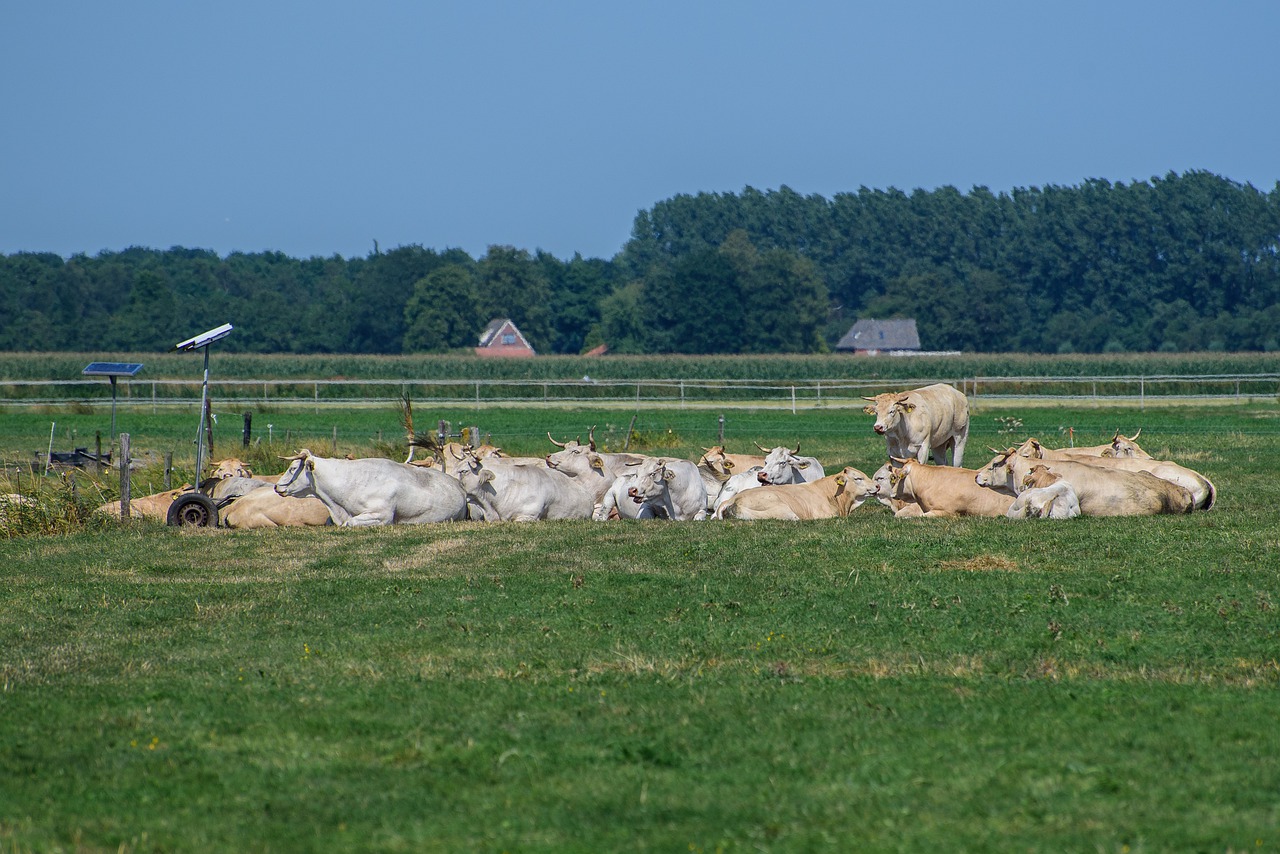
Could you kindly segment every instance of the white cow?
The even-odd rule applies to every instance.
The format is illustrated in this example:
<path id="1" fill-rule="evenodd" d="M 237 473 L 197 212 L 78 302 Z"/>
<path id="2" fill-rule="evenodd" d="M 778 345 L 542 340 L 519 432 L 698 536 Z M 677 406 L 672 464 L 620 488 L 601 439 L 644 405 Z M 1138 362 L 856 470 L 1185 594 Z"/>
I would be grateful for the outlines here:
<path id="1" fill-rule="evenodd" d="M 557 442 L 548 434 L 548 439 L 562 450 L 547 454 L 544 461 L 546 466 L 578 479 L 592 492 L 597 507 L 618 477 L 632 471 L 632 467 L 650 458 L 642 455 L 623 453 L 606 453 L 597 451 L 593 438 L 593 427 L 588 444 L 584 445 L 577 441 Z"/>
<path id="2" fill-rule="evenodd" d="M 886 438 L 888 454 L 891 458 L 915 457 L 920 463 L 926 463 L 931 450 L 936 464 L 946 464 L 946 451 L 952 450 L 952 466 L 961 467 L 969 426 L 969 408 L 966 396 L 948 384 L 938 383 L 901 393 L 887 393 L 863 398 L 874 404 L 865 408 L 863 412 L 876 416 L 873 430 Z"/>
<path id="3" fill-rule="evenodd" d="M 595 506 L 592 518 L 596 521 L 606 521 L 614 517 L 622 519 L 646 519 L 655 518 L 654 507 L 647 503 L 636 503 L 631 497 L 631 492 L 636 483 L 636 473 L 620 475 L 602 498 L 600 503 Z"/>
<path id="4" fill-rule="evenodd" d="M 696 465 L 688 460 L 664 458 L 651 458 L 638 465 L 635 474 L 635 484 L 627 490 L 631 500 L 638 505 L 649 504 L 656 516 L 676 521 L 703 520 L 707 514 L 706 490 Z"/>
<path id="5" fill-rule="evenodd" d="M 541 459 L 535 462 L 513 462 L 497 457 L 480 458 L 468 452 L 458 463 L 456 475 L 468 499 L 481 507 L 485 521 L 530 521 L 542 519 L 586 519 L 591 517 L 596 498 L 581 481 L 542 465 Z"/>
<path id="6" fill-rule="evenodd" d="M 782 445 L 767 451 L 760 471 L 756 474 L 761 484 L 774 485 L 782 485 L 812 482 L 826 477 L 822 464 L 815 458 L 799 456 L 800 445 L 793 451 Z M 763 450 L 767 450 L 758 445 Z"/>
<path id="7" fill-rule="evenodd" d="M 413 466 L 381 458 L 350 460 L 318 457 L 304 448 L 296 456 L 285 458 L 292 461 L 274 488 L 279 495 L 314 496 L 324 502 L 335 524 L 346 526 L 366 526 L 399 523 L 412 524 L 464 520 L 467 516 L 466 494 L 457 480 L 433 469 Z"/>
<path id="8" fill-rule="evenodd" d="M 723 507 L 738 494 L 747 490 L 767 485 L 759 479 L 758 474 L 764 466 L 753 466 L 747 470 L 731 476 L 722 483 L 712 503 L 712 518 L 721 519 Z"/>

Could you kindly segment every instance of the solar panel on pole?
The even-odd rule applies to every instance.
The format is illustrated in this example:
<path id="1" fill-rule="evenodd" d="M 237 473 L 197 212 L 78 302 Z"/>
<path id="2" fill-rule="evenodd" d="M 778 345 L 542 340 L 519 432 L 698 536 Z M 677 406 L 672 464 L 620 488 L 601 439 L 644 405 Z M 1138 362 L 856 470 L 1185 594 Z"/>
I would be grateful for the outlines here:
<path id="1" fill-rule="evenodd" d="M 134 377 L 144 365 L 140 363 L 110 362 L 92 362 L 82 371 L 82 375 L 97 376 L 107 376 L 110 380 L 112 391 L 111 427 L 110 436 L 115 437 L 116 421 L 116 409 L 117 381 L 118 377 Z"/>

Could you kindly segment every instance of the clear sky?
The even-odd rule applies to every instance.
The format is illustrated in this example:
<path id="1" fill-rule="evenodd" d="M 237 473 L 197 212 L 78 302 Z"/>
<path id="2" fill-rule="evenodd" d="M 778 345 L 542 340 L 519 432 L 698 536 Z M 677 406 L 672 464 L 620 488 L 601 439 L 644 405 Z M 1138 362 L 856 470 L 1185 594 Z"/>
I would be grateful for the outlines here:
<path id="1" fill-rule="evenodd" d="M 0 54 L 0 252 L 95 253 L 134 246 L 357 257 L 398 246 L 459 247 L 478 258 L 494 243 L 557 255 L 611 258 L 628 239 L 635 213 L 675 194 L 789 188 L 830 197 L 862 187 L 911 189 L 1075 185 L 1091 177 L 1124 182 L 1202 169 L 1270 192 L 1280 178 L 1280 1 L 1158 0 L 1055 3 L 936 0 L 773 2 L 608 2 L 412 2 L 408 0 L 155 2 L 44 0 L 6 4 Z"/>

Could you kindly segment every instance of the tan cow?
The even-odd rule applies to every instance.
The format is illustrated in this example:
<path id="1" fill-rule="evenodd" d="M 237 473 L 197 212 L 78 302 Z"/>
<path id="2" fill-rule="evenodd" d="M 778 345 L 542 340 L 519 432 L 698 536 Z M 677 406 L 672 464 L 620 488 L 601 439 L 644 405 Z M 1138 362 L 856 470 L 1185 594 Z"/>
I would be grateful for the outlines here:
<path id="1" fill-rule="evenodd" d="M 931 451 L 936 464 L 945 465 L 947 450 L 952 452 L 951 465 L 961 467 L 969 429 L 969 406 L 965 395 L 950 385 L 939 383 L 901 393 L 886 393 L 864 399 L 873 403 L 863 411 L 877 417 L 872 430 L 886 437 L 888 456 L 901 458 L 912 457 L 922 463 L 926 462 Z"/>
<path id="2" fill-rule="evenodd" d="M 133 497 L 130 501 L 130 518 L 142 518 L 166 522 L 170 507 L 175 499 L 180 495 L 193 489 L 188 483 L 179 488 L 145 496 Z M 106 513 L 117 518 L 121 517 L 121 502 L 117 500 L 105 504 L 97 508 L 95 512 Z"/>
<path id="3" fill-rule="evenodd" d="M 1133 472 L 1110 469 L 1074 460 L 1055 460 L 1033 461 L 1019 455 L 1014 447 L 999 453 L 975 475 L 975 481 L 980 485 L 998 488 L 1016 488 L 1030 473 L 1033 466 L 1042 465 L 1071 484 L 1078 497 L 1082 516 L 1102 516 L 1150 515 L 1191 512 L 1193 504 L 1191 494 L 1181 486 L 1142 471 Z"/>
<path id="4" fill-rule="evenodd" d="M 753 519 L 780 519 L 794 521 L 844 517 L 864 502 L 872 493 L 874 487 L 868 476 L 854 467 L 846 467 L 840 472 L 809 483 L 781 485 L 764 485 L 738 493 L 720 510 L 722 518 Z"/>
<path id="5" fill-rule="evenodd" d="M 1124 457 L 1150 459 L 1150 455 L 1138 446 L 1135 441 L 1141 433 L 1140 429 L 1133 437 L 1125 437 L 1118 430 L 1110 442 L 1099 445 L 1051 449 L 1044 446 L 1037 438 L 1029 438 L 1018 449 L 1018 453 L 1029 458 L 1054 459 L 1081 459 L 1107 457 Z"/>
<path id="6" fill-rule="evenodd" d="M 1032 459 L 1074 459 L 1080 462 L 1113 470 L 1134 472 L 1143 471 L 1183 487 L 1190 493 L 1194 509 L 1210 510 L 1216 501 L 1216 488 L 1212 482 L 1199 472 L 1171 461 L 1153 459 L 1149 457 L 1121 456 L 1108 455 L 1079 457 L 1062 457 L 1041 447 L 1032 439 L 1017 449 L 1019 455 Z"/>
<path id="7" fill-rule="evenodd" d="M 257 475 L 241 460 L 235 457 L 222 460 L 212 464 L 213 468 L 208 477 L 216 479 L 225 479 L 235 477 L 251 478 L 270 484 L 278 483 L 280 475 Z"/>
<path id="8" fill-rule="evenodd" d="M 903 518 L 922 516 L 924 512 L 917 501 L 913 498 L 903 497 L 891 497 L 894 490 L 891 475 L 896 468 L 891 461 L 881 466 L 872 477 L 873 484 L 872 493 L 874 498 L 881 504 L 889 508 L 896 517 Z"/>
<path id="9" fill-rule="evenodd" d="M 764 456 L 727 453 L 723 446 L 703 447 L 704 452 L 697 461 L 696 465 L 701 476 L 708 495 L 708 511 L 714 509 L 716 500 L 725 484 L 733 475 L 749 471 L 753 468 L 763 468 Z"/>
<path id="10" fill-rule="evenodd" d="M 231 502 L 222 512 L 222 522 L 226 527 L 236 529 L 252 529 L 276 527 L 319 526 L 332 524 L 330 514 L 324 503 L 317 498 L 309 496 L 302 498 L 278 495 L 273 489 L 256 489 Z"/>
<path id="11" fill-rule="evenodd" d="M 954 467 L 925 465 L 914 459 L 891 458 L 898 467 L 889 471 L 890 494 L 886 497 L 893 499 L 912 499 L 918 504 L 924 516 L 933 517 L 968 516 L 996 517 L 1005 516 L 1015 498 L 1014 493 L 978 484 L 976 470 Z"/>

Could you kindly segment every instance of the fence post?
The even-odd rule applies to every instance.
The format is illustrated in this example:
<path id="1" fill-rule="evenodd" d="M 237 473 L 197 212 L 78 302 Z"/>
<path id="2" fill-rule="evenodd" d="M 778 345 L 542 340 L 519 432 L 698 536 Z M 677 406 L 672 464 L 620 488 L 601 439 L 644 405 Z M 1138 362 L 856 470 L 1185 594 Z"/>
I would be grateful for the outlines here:
<path id="1" fill-rule="evenodd" d="M 796 413 L 796 397 L 795 386 L 791 385 L 791 410 L 793 415 L 797 414 Z"/>
<path id="2" fill-rule="evenodd" d="M 719 429 L 718 433 L 719 437 L 719 445 L 723 448 L 725 439 L 725 417 L 723 413 L 720 413 L 718 420 Z"/>
<path id="3" fill-rule="evenodd" d="M 172 450 L 164 454 L 164 473 L 163 478 L 164 488 L 166 491 L 172 489 L 172 477 L 173 455 Z"/>
<path id="4" fill-rule="evenodd" d="M 131 495 L 130 472 L 130 433 L 121 433 L 119 437 L 120 441 L 120 457 L 119 461 L 120 477 L 120 500 L 121 518 L 126 520 L 130 518 L 131 511 L 130 504 Z"/>
<path id="5" fill-rule="evenodd" d="M 246 411 L 243 416 L 244 421 L 243 438 L 243 447 L 248 448 L 250 444 L 251 432 L 251 424 L 252 416 L 251 412 Z"/>
<path id="6" fill-rule="evenodd" d="M 100 475 L 104 472 L 104 467 L 102 463 L 102 446 L 101 431 L 95 431 L 95 463 L 94 470 L 96 474 Z"/>

